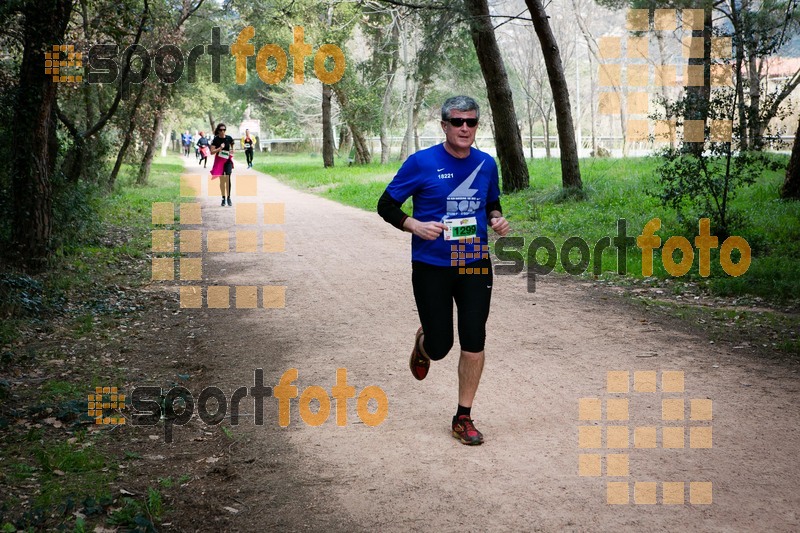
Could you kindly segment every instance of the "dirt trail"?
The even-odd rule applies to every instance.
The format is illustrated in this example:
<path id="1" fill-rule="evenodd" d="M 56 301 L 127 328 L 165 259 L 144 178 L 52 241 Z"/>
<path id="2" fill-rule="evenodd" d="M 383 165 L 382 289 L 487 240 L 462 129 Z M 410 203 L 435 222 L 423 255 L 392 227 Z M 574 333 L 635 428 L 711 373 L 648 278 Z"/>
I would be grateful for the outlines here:
<path id="1" fill-rule="evenodd" d="M 800 529 L 798 373 L 787 365 L 761 362 L 696 335 L 636 313 L 610 295 L 579 281 L 540 279 L 535 294 L 526 293 L 526 280 L 519 276 L 496 276 L 486 349 L 488 359 L 472 416 L 487 439 L 483 447 L 465 447 L 449 436 L 449 424 L 457 401 L 456 349 L 442 362 L 434 363 L 427 379 L 418 383 L 408 371 L 408 354 L 418 322 L 411 289 L 410 238 L 371 214 L 292 189 L 261 173 L 239 170 L 233 177 L 257 174 L 261 202 L 285 203 L 285 253 L 205 254 L 204 283 L 236 285 L 286 285 L 285 309 L 205 309 L 194 314 L 207 328 L 213 381 L 229 394 L 237 386 L 252 386 L 254 368 L 264 368 L 265 385 L 275 386 L 286 369 L 299 369 L 298 390 L 316 384 L 331 392 L 338 368 L 346 368 L 348 381 L 358 391 L 371 384 L 383 388 L 389 400 L 388 419 L 376 428 L 367 427 L 357 417 L 355 400 L 349 400 L 347 426 L 335 425 L 335 403 L 327 423 L 313 428 L 300 421 L 297 399 L 292 401 L 290 427 L 278 428 L 276 398 L 265 401 L 265 426 L 255 427 L 248 418 L 237 428 L 268 456 L 248 466 L 238 480 L 249 511 L 236 518 L 236 529 L 325 527 L 332 530 L 413 531 L 633 531 L 796 531 Z M 630 426 L 630 446 L 626 449 L 580 449 L 577 441 L 580 426 Z M 684 449 L 643 449 L 633 447 L 633 427 L 686 426 Z M 579 398 L 629 398 L 629 421 L 579 421 Z M 607 477 L 607 459 L 603 458 L 601 477 L 579 477 L 580 454 L 628 454 L 629 476 Z M 255 490 L 266 468 L 278 463 L 293 475 L 292 501 Z M 203 207 L 204 229 L 233 229 L 234 209 L 219 207 L 215 187 Z M 684 398 L 686 420 L 661 422 L 661 398 Z M 658 371 L 659 393 L 633 392 L 633 371 Z M 629 395 L 606 393 L 606 371 L 630 371 Z M 685 482 L 685 505 L 662 505 L 662 481 Z M 684 371 L 685 393 L 660 393 L 660 371 Z M 690 449 L 689 426 L 713 426 L 713 448 Z M 689 482 L 713 482 L 713 504 L 690 505 Z M 713 421 L 689 421 L 690 399 L 712 399 Z M 607 481 L 629 483 L 629 504 L 606 504 Z M 657 482 L 656 505 L 634 504 L 634 483 Z M 234 197 L 235 205 L 257 199 Z M 241 409 L 252 414 L 252 399 Z"/>

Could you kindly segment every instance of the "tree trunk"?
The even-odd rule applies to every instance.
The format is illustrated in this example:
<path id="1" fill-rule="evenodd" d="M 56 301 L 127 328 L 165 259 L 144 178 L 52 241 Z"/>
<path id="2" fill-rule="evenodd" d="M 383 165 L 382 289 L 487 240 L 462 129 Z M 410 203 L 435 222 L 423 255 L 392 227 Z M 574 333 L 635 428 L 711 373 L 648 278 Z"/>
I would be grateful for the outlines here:
<path id="1" fill-rule="evenodd" d="M 785 181 L 780 192 L 782 198 L 800 200 L 800 123 L 798 127 L 795 137 L 789 164 L 787 168 Z"/>
<path id="2" fill-rule="evenodd" d="M 744 33 L 741 20 L 739 16 L 740 11 L 745 13 L 749 8 L 749 0 L 742 0 L 741 9 L 731 9 L 731 15 L 732 23 L 734 28 L 733 37 L 733 47 L 736 51 L 735 72 L 740 72 L 745 61 L 744 50 Z M 737 108 L 739 121 L 738 125 L 739 141 L 739 146 L 740 150 L 744 151 L 748 150 L 749 146 L 747 127 L 747 114 L 743 83 L 736 83 Z"/>
<path id="3" fill-rule="evenodd" d="M 146 185 L 149 177 L 150 168 L 153 160 L 157 144 L 160 139 L 160 133 L 165 112 L 169 106 L 169 103 L 172 85 L 166 83 L 161 85 L 161 89 L 157 98 L 152 133 L 147 141 L 148 142 L 144 157 L 140 166 L 139 173 L 136 180 L 137 185 Z M 211 115 L 209 111 L 209 119 Z"/>
<path id="4" fill-rule="evenodd" d="M 170 139 L 170 135 L 173 128 L 173 124 L 171 120 L 167 125 L 163 132 L 163 140 L 161 150 L 161 156 L 164 157 L 167 155 L 167 150 L 169 145 Z"/>
<path id="5" fill-rule="evenodd" d="M 406 91 L 408 103 L 407 110 L 407 121 L 405 134 L 402 142 L 400 160 L 403 161 L 414 152 L 412 147 L 414 123 L 414 109 L 418 87 L 417 86 L 409 75 L 406 81 Z"/>
<path id="6" fill-rule="evenodd" d="M 210 130 L 212 134 L 214 134 L 216 125 L 212 115 L 212 111 L 208 111 L 208 118 L 210 126 Z"/>
<path id="7" fill-rule="evenodd" d="M 596 84 L 595 75 L 595 71 L 592 58 L 592 54 L 588 55 L 590 78 L 590 99 L 589 101 L 591 121 L 591 133 L 592 153 L 596 158 L 598 154 L 598 149 L 596 135 L 596 124 L 595 101 Z"/>
<path id="8" fill-rule="evenodd" d="M 749 90 L 750 96 L 750 111 L 748 119 L 749 131 L 749 135 L 752 149 L 757 150 L 761 150 L 763 143 L 763 129 L 761 125 L 760 117 L 761 93 L 760 89 L 761 73 L 757 64 L 758 60 L 755 53 L 751 53 L 748 63 L 748 72 L 750 80 L 750 86 Z"/>
<path id="9" fill-rule="evenodd" d="M 548 18 L 541 0 L 526 0 L 536 33 L 541 45 L 553 97 L 556 115 L 556 122 L 559 139 L 560 156 L 562 168 L 562 184 L 564 188 L 572 188 L 581 189 L 582 187 L 577 148 L 570 106 L 568 88 L 556 40 L 549 25 Z"/>
<path id="10" fill-rule="evenodd" d="M 403 42 L 403 63 L 406 70 L 405 90 L 406 104 L 406 129 L 401 146 L 400 160 L 405 161 L 412 152 L 413 118 L 414 108 L 416 101 L 417 87 L 414 81 L 413 74 L 411 68 L 411 59 L 409 56 L 409 48 L 413 40 L 413 34 L 410 38 L 405 31 L 411 26 L 413 32 L 413 25 L 410 25 L 404 25 L 402 34 Z M 418 60 L 418 67 L 420 62 Z"/>
<path id="11" fill-rule="evenodd" d="M 530 158 L 533 159 L 534 155 L 534 119 L 531 117 L 528 122 L 529 126 L 529 148 Z"/>
<path id="12" fill-rule="evenodd" d="M 546 159 L 550 159 L 551 157 L 550 127 L 550 115 L 549 110 L 546 115 L 543 115 L 543 130 L 544 134 L 545 154 Z"/>
<path id="13" fill-rule="evenodd" d="M 345 127 L 340 128 L 339 141 L 338 152 L 341 157 L 349 157 L 350 151 L 353 146 L 352 134 L 349 127 Z"/>
<path id="14" fill-rule="evenodd" d="M 119 173 L 122 164 L 133 137 L 133 132 L 135 128 L 132 122 L 125 130 L 122 143 L 118 152 L 116 160 L 108 181 L 108 187 L 113 188 Z"/>
<path id="15" fill-rule="evenodd" d="M 322 89 L 322 123 L 323 127 L 322 136 L 322 151 L 324 168 L 334 167 L 334 153 L 335 149 L 333 128 L 331 118 L 331 107 L 332 91 L 331 86 L 327 84 L 323 84 Z"/>
<path id="16" fill-rule="evenodd" d="M 526 163 L 511 90 L 505 68 L 495 36 L 487 0 L 465 0 L 464 4 L 470 17 L 471 35 L 483 76 L 486 81 L 487 94 L 492 113 L 495 135 L 495 145 L 500 164 L 504 193 L 510 193 L 529 187 L 529 175 Z"/>
<path id="17" fill-rule="evenodd" d="M 349 127 L 352 137 L 355 150 L 354 164 L 368 164 L 371 160 L 369 144 L 362 130 L 356 122 L 347 120 L 345 127 Z M 336 97 L 342 110 L 342 115 L 348 117 L 347 109 L 348 111 L 349 101 L 347 95 L 339 84 L 331 88 Z"/>
<path id="18" fill-rule="evenodd" d="M 389 115 L 391 112 L 391 92 L 393 84 L 394 73 L 392 73 L 387 84 L 387 86 L 384 93 L 382 105 L 380 134 L 381 156 L 381 164 L 386 164 L 389 162 L 391 150 L 391 144 L 389 138 L 389 127 L 388 129 Z"/>
<path id="19" fill-rule="evenodd" d="M 72 0 L 47 0 L 40 2 L 26 2 L 23 8 L 24 28 L 21 34 L 24 40 L 23 56 L 19 71 L 19 83 L 14 113 L 15 138 L 27 140 L 25 149 L 12 150 L 11 168 L 12 202 L 12 250 L 8 257 L 17 259 L 24 268 L 32 272 L 44 267 L 51 251 L 52 219 L 52 189 L 51 176 L 54 170 L 58 147 L 56 136 L 55 104 L 57 87 L 50 76 L 44 73 L 43 63 L 44 53 L 50 51 L 53 43 L 62 42 L 72 8 Z"/>
<path id="20" fill-rule="evenodd" d="M 171 85 L 163 83 L 158 99 L 153 125 L 152 133 L 148 141 L 147 147 L 142 161 L 136 181 L 137 185 L 146 185 L 148 181 L 150 169 L 155 153 L 157 143 L 160 137 L 160 132 L 162 125 L 163 117 L 168 104 Z"/>
<path id="21" fill-rule="evenodd" d="M 62 168 L 65 178 L 70 184 L 77 184 L 83 174 L 84 162 L 85 138 L 80 135 L 72 137 L 73 144 L 69 149 L 64 157 Z"/>
<path id="22" fill-rule="evenodd" d="M 691 32 L 693 38 L 701 37 L 703 41 L 703 58 L 688 58 L 688 64 L 694 66 L 702 65 L 704 73 L 704 84 L 700 86 L 689 86 L 685 87 L 687 105 L 684 118 L 692 120 L 702 120 L 705 128 L 707 121 L 711 94 L 710 81 L 712 18 L 712 9 L 706 0 L 701 0 L 695 7 L 704 9 L 704 27 L 701 31 L 695 30 Z M 698 156 L 703 153 L 705 142 L 685 142 L 688 152 Z"/>
<path id="23" fill-rule="evenodd" d="M 121 145 L 113 168 L 109 178 L 108 184 L 109 188 L 113 187 L 120 171 L 122 163 L 133 138 L 133 133 L 135 129 L 134 115 L 137 112 L 145 91 L 145 87 L 143 83 L 140 87 L 135 100 L 132 106 L 128 121 L 128 124 L 123 136 L 123 141 Z"/>
<path id="24" fill-rule="evenodd" d="M 159 109 L 156 113 L 153 124 L 153 129 L 152 134 L 148 142 L 144 156 L 140 166 L 139 173 L 136 180 L 137 185 L 146 185 L 148 181 L 151 166 L 154 156 L 157 142 L 160 136 L 160 132 L 163 115 L 163 110 Z"/>
<path id="25" fill-rule="evenodd" d="M 354 164 L 369 164 L 371 157 L 368 144 L 362 131 L 358 128 L 350 124 L 350 128 L 352 135 L 355 148 L 355 157 Z"/>
<path id="26" fill-rule="evenodd" d="M 337 155 L 341 158 L 343 154 L 346 147 L 346 140 L 350 138 L 350 133 L 349 128 L 345 127 L 341 127 L 338 134 Z"/>
<path id="27" fill-rule="evenodd" d="M 619 118 L 622 138 L 622 156 L 627 158 L 629 151 L 629 144 L 627 138 L 627 114 L 625 102 L 622 101 L 624 95 L 627 97 L 627 93 L 624 88 L 620 88 L 619 93 L 621 101 Z"/>
<path id="28" fill-rule="evenodd" d="M 392 111 L 391 106 L 391 97 L 395 78 L 399 63 L 399 23 L 392 24 L 391 41 L 394 50 L 386 77 L 386 86 L 384 92 L 382 105 L 380 134 L 381 152 L 381 164 L 386 164 L 389 162 L 391 153 L 391 144 L 389 138 L 389 118 Z"/>
<path id="29" fill-rule="evenodd" d="M 426 90 L 426 86 L 418 82 L 415 97 L 416 100 L 412 116 L 413 135 L 415 152 L 421 149 L 418 130 L 419 124 L 419 119 Z"/>

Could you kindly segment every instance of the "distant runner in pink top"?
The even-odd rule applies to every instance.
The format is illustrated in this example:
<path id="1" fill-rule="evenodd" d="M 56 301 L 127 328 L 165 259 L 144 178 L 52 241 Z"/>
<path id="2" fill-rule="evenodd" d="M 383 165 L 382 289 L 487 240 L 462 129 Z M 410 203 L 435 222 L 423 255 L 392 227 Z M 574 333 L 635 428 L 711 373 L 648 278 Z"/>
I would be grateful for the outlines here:
<path id="1" fill-rule="evenodd" d="M 226 124 L 220 123 L 215 130 L 215 138 L 211 141 L 210 153 L 215 155 L 214 161 L 211 172 L 213 179 L 220 178 L 220 188 L 222 196 L 221 206 L 225 206 L 227 201 L 227 206 L 232 206 L 230 195 L 231 187 L 231 174 L 234 167 L 233 161 L 234 149 L 234 140 L 228 135 L 226 135 Z"/>

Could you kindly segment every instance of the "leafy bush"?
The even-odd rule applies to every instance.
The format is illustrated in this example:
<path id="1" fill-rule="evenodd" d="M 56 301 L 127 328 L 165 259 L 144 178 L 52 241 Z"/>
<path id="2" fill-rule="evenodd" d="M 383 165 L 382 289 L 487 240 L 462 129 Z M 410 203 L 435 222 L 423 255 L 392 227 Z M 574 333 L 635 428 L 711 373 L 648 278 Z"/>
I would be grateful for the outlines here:
<path id="1" fill-rule="evenodd" d="M 7 273 L 0 275 L 0 317 L 6 318 L 11 317 L 38 316 L 44 309 L 43 285 L 40 281 L 23 274 Z"/>
<path id="2" fill-rule="evenodd" d="M 695 227 L 698 218 L 709 218 L 718 235 L 723 239 L 731 234 L 732 228 L 744 226 L 745 221 L 742 214 L 731 210 L 731 202 L 741 187 L 754 184 L 765 169 L 776 170 L 776 163 L 763 153 L 751 152 L 730 153 L 730 148 L 723 143 L 711 143 L 710 150 L 697 155 L 688 153 L 683 149 L 668 148 L 660 152 L 664 162 L 657 168 L 661 190 L 654 193 L 661 201 L 663 205 L 674 207 L 680 221 Z"/>

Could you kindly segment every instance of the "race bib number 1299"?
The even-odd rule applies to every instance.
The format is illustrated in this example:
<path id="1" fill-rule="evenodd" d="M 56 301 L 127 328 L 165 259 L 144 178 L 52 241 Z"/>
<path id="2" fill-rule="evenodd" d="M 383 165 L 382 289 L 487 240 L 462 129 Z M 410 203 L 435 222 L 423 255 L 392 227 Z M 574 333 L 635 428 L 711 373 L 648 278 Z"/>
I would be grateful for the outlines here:
<path id="1" fill-rule="evenodd" d="M 444 232 L 444 236 L 445 240 L 459 240 L 476 237 L 477 233 L 477 221 L 476 217 L 466 217 L 468 218 L 452 219 L 446 219 L 443 221 L 447 228 Z"/>

